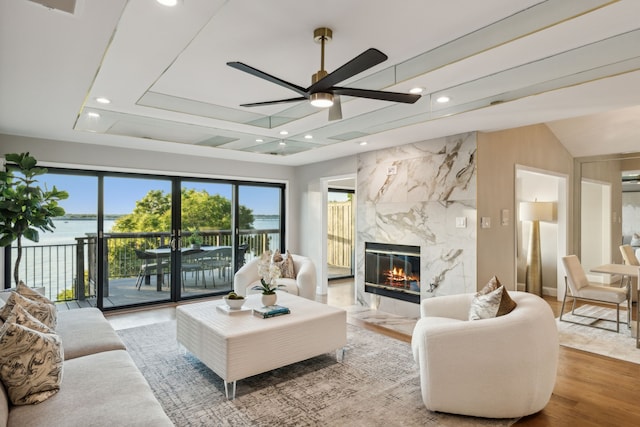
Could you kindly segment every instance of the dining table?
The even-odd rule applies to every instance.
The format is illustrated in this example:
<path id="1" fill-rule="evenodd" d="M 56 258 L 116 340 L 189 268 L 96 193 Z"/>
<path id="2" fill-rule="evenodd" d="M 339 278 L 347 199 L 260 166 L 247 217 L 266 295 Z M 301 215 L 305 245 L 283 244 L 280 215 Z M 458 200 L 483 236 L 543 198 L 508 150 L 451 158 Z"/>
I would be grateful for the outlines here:
<path id="1" fill-rule="evenodd" d="M 590 269 L 591 272 L 622 276 L 622 281 L 627 284 L 629 293 L 627 298 L 631 298 L 633 290 L 631 288 L 632 278 L 638 279 L 640 272 L 640 267 L 626 264 L 605 264 Z M 636 348 L 640 348 L 640 281 L 636 280 L 637 287 L 635 291 L 637 296 L 636 309 Z"/>
<path id="2" fill-rule="evenodd" d="M 180 249 L 182 255 L 189 255 L 201 253 L 210 252 L 213 254 L 218 253 L 225 253 L 231 251 L 232 247 L 230 246 L 218 246 L 202 245 L 196 248 L 187 246 Z M 170 258 L 172 250 L 171 247 L 164 246 L 158 248 L 146 249 L 145 252 L 156 256 L 157 263 L 160 267 L 162 258 Z M 157 290 L 161 292 L 164 280 L 164 273 L 161 268 L 158 268 L 157 275 Z"/>

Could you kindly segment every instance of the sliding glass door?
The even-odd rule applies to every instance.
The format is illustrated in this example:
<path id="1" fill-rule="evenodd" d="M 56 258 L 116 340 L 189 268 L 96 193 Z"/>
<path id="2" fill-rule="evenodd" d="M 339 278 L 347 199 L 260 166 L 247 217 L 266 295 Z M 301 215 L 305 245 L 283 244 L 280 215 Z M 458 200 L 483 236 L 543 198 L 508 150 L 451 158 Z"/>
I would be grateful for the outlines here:
<path id="1" fill-rule="evenodd" d="M 268 249 L 282 248 L 284 233 L 284 185 L 147 175 L 143 174 L 82 171 L 49 168 L 49 172 L 41 177 L 38 184 L 69 192 L 69 198 L 60 203 L 66 212 L 65 216 L 54 220 L 55 230 L 41 233 L 39 242 L 25 242 L 19 277 L 30 286 L 44 287 L 47 297 L 71 308 L 95 306 L 106 310 L 229 293 L 233 286 L 233 275 L 246 261 Z M 6 266 L 11 266 L 17 251 L 15 244 L 5 251 Z M 4 269 L 7 288 L 12 284 L 12 267 Z"/>
<path id="2" fill-rule="evenodd" d="M 284 227 L 284 206 L 282 188 L 278 186 L 256 185 L 238 185 L 238 194 L 237 215 L 238 220 L 237 231 L 237 268 L 249 260 L 261 255 L 264 251 L 279 249 L 283 250 L 284 240 L 282 231 Z"/>
<path id="3" fill-rule="evenodd" d="M 97 295 L 102 301 L 102 308 L 114 308 L 137 304 L 170 300 L 172 265 L 171 259 L 172 201 L 172 181 L 168 179 L 123 175 L 117 176 L 105 176 L 103 180 L 103 217 L 102 248 L 103 270 L 102 293 Z"/>
<path id="4" fill-rule="evenodd" d="M 233 253 L 233 185 L 229 183 L 219 183 L 206 180 L 182 180 L 180 194 L 181 204 L 180 215 L 181 229 L 180 248 L 181 266 L 180 279 L 180 295 L 185 298 L 207 294 L 226 293 L 232 289 L 234 272 L 232 267 Z"/>

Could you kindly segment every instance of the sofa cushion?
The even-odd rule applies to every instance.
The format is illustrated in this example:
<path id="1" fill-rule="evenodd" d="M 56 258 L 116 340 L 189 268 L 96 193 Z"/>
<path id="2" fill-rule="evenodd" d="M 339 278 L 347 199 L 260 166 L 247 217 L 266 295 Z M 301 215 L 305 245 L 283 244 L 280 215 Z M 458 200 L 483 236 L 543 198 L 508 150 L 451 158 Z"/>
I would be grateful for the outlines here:
<path id="1" fill-rule="evenodd" d="M 58 312 L 58 324 L 55 330 L 61 338 L 65 351 L 65 360 L 72 359 L 90 354 L 111 350 L 126 349 L 125 345 L 99 309 L 91 307 Z"/>
<path id="2" fill-rule="evenodd" d="M 6 388 L 11 402 L 15 405 L 28 405 L 45 401 L 59 391 L 62 378 L 64 354 L 60 338 L 55 333 L 45 333 L 7 320 L 0 330 L 0 378 Z"/>
<path id="3" fill-rule="evenodd" d="M 34 317 L 51 328 L 55 329 L 57 321 L 57 312 L 55 305 L 36 301 L 27 298 L 21 295 L 17 292 L 12 292 L 5 304 L 0 310 L 0 318 L 5 320 L 12 310 L 14 305 L 19 304 Z"/>
<path id="4" fill-rule="evenodd" d="M 516 303 L 511 299 L 506 289 L 501 284 L 495 275 L 473 298 L 469 311 L 469 320 L 477 320 L 491 318 L 501 316 L 509 313 L 516 307 Z"/>
<path id="5" fill-rule="evenodd" d="M 173 425 L 156 399 L 146 381 L 126 351 L 122 350 L 114 350 L 85 356 L 65 361 L 65 372 L 60 392 L 46 401 L 29 407 L 13 407 L 9 415 L 8 427 L 55 426 L 147 426 L 152 427 Z"/>

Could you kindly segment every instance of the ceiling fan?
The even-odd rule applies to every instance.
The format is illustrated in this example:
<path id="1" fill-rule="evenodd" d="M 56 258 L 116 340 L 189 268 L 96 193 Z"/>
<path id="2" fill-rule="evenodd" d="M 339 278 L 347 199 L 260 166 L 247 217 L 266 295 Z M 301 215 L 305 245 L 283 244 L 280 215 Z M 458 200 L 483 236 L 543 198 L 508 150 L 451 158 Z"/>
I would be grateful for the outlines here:
<path id="1" fill-rule="evenodd" d="M 244 104 L 240 105 L 244 107 L 251 107 L 310 100 L 311 105 L 322 108 L 331 107 L 329 111 L 329 120 L 338 120 L 342 118 L 340 95 L 413 104 L 422 96 L 415 94 L 409 94 L 394 92 L 340 87 L 335 85 L 385 61 L 388 57 L 378 49 L 370 48 L 329 74 L 324 69 L 324 53 L 325 43 L 332 40 L 332 29 L 322 27 L 314 30 L 314 40 L 321 44 L 321 66 L 319 71 L 312 76 L 312 85 L 306 88 L 286 81 L 240 62 L 227 62 L 228 66 L 248 73 L 296 92 L 300 96 L 292 98 Z"/>

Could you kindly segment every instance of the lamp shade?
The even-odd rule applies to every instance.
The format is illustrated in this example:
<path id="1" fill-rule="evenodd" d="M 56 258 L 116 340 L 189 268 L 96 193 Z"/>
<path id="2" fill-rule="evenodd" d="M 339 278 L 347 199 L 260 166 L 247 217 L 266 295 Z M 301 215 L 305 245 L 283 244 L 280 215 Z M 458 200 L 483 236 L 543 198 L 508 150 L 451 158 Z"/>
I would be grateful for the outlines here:
<path id="1" fill-rule="evenodd" d="M 519 216 L 521 221 L 554 221 L 554 212 L 555 202 L 536 202 L 521 202 L 519 208 Z"/>

